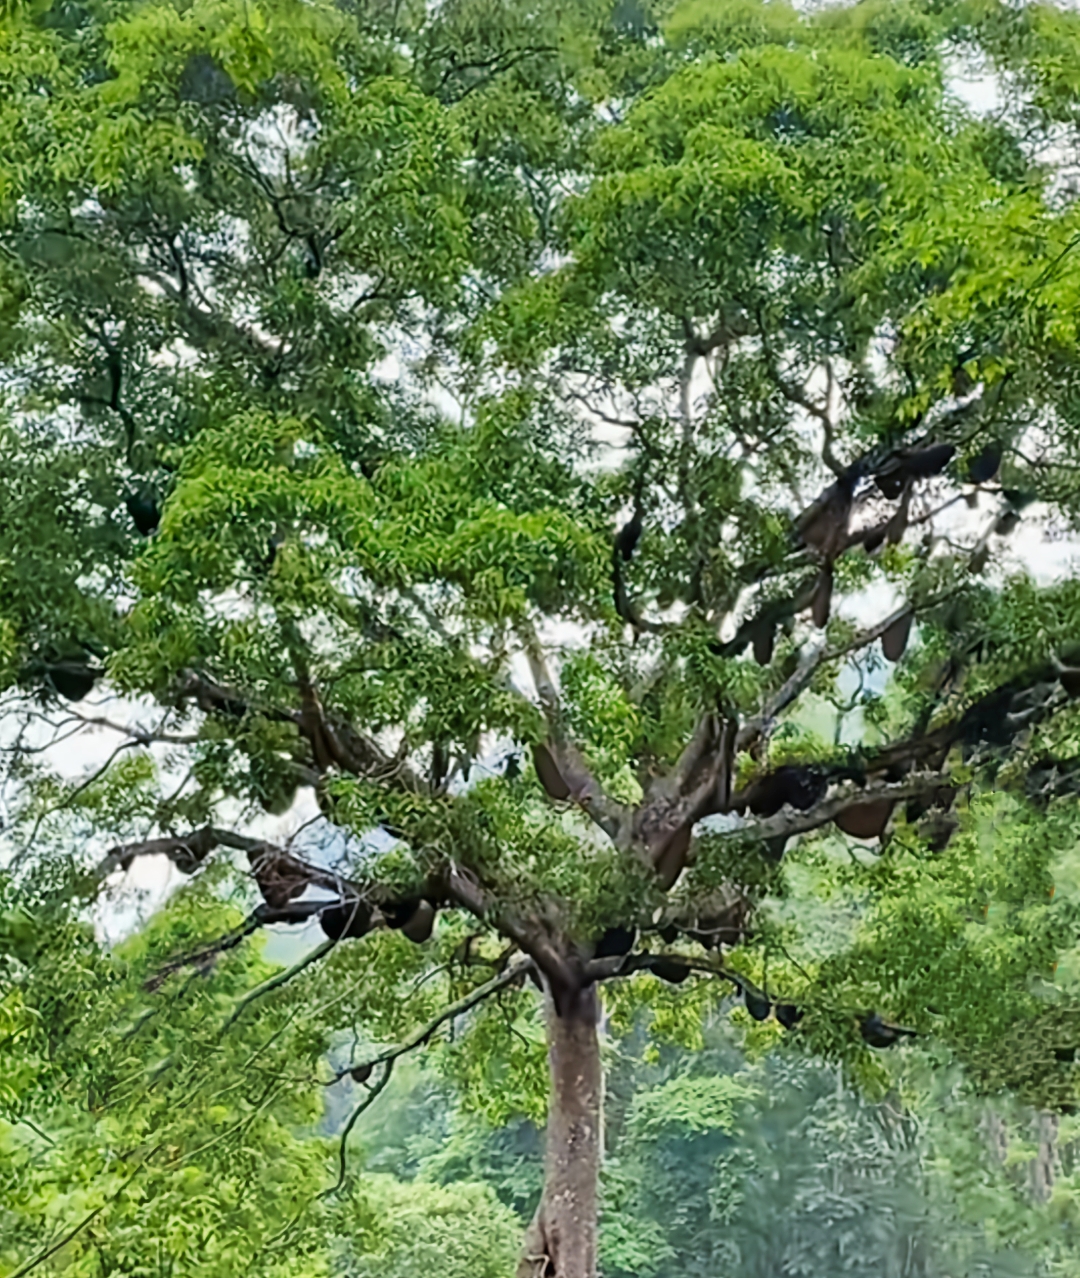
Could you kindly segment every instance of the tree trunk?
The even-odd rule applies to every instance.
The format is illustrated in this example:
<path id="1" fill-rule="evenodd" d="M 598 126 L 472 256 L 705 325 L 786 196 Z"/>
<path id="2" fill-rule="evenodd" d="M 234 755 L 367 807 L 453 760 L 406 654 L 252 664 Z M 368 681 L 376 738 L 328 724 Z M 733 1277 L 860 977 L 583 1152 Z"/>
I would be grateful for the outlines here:
<path id="1" fill-rule="evenodd" d="M 1038 1152 L 1030 1167 L 1030 1178 L 1032 1194 L 1036 1202 L 1045 1203 L 1051 1198 L 1055 1182 L 1060 1172 L 1057 1147 L 1058 1119 L 1052 1112 L 1044 1111 L 1035 1116 L 1035 1134 L 1038 1145 Z"/>
<path id="2" fill-rule="evenodd" d="M 599 1003 L 596 987 L 592 986 L 561 1000 L 558 1012 L 549 995 L 546 1005 L 551 1094 L 546 1132 L 545 1183 L 539 1206 L 527 1232 L 517 1278 L 595 1278 L 597 1270 L 598 1180 L 601 1152 L 602 1076 L 597 1028 Z"/>

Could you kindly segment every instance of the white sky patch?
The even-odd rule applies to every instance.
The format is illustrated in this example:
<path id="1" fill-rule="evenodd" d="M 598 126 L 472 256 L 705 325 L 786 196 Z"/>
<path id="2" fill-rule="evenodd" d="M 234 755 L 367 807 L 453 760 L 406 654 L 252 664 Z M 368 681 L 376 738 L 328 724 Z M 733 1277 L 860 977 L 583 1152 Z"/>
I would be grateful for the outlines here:
<path id="1" fill-rule="evenodd" d="M 421 347 L 414 343 L 414 351 L 392 350 L 371 369 L 373 379 L 386 385 L 400 386 L 409 379 L 408 358 L 419 359 L 423 353 Z M 465 418 L 465 408 L 463 402 L 448 388 L 436 382 L 425 387 L 424 397 L 439 413 L 450 421 L 461 424 Z"/>
<path id="2" fill-rule="evenodd" d="M 999 77 L 991 68 L 984 65 L 972 64 L 971 58 L 954 57 L 947 62 L 947 80 L 952 93 L 963 102 L 972 113 L 978 116 L 994 115 L 1006 104 Z"/>

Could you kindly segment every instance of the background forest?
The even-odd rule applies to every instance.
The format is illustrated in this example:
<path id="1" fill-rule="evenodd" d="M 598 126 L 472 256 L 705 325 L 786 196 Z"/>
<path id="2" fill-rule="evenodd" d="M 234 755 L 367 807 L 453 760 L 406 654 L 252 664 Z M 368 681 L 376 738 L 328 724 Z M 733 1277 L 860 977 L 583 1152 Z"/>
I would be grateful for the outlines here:
<path id="1" fill-rule="evenodd" d="M 190 938 L 191 904 L 181 899 L 156 917 L 151 932 L 109 954 L 86 938 L 54 937 L 50 950 L 65 957 L 36 974 L 48 991 L 26 991 L 40 1022 L 5 1023 L 5 1103 L 28 1117 L 4 1123 L 3 1203 L 4 1239 L 62 1242 L 68 1225 L 99 1213 L 50 1263 L 61 1272 L 80 1254 L 87 1272 L 218 1274 L 233 1270 L 416 1278 L 435 1267 L 452 1278 L 512 1273 L 522 1228 L 535 1206 L 541 1187 L 541 1132 L 520 1109 L 530 1103 L 504 1066 L 488 1061 L 484 1110 L 464 1103 L 455 1043 L 445 1040 L 402 1069 L 353 1131 L 353 1179 L 345 1196 L 317 1197 L 336 1177 L 339 1135 L 361 1090 L 348 1079 L 322 1092 L 278 1071 L 302 1052 L 305 1030 L 295 1005 L 280 1010 L 257 1034 L 236 1026 L 223 1052 L 205 1028 L 258 973 L 246 969 L 169 1005 L 170 1026 L 155 1025 L 129 976 L 149 946 L 171 953 Z M 1058 1118 L 1006 1100 L 973 1097 L 959 1072 L 906 1047 L 890 1060 L 888 1096 L 875 1104 L 844 1078 L 844 1070 L 783 1049 L 752 1047 L 753 1025 L 743 1008 L 726 1005 L 701 1022 L 679 1014 L 657 1045 L 643 1026 L 610 1036 L 600 1257 L 605 1276 L 822 1274 L 920 1276 L 1070 1274 L 1076 1264 L 1079 1134 L 1075 1117 Z M 128 1086 L 114 1106 L 91 1105 L 74 1093 L 59 1104 L 51 1079 L 78 1074 L 80 1057 L 86 1069 L 124 1071 Z M 144 1149 L 161 1141 L 185 1151 L 179 1164 L 135 1178 L 109 1164 L 110 1144 Z M 163 1065 L 179 1038 L 190 1049 L 172 1081 Z M 118 1028 L 123 1050 L 100 1059 L 109 1025 Z M 38 1053 L 49 1034 L 65 1044 L 59 1060 Z M 130 1080 L 148 1070 L 156 1086 L 131 1088 Z M 245 1088 L 236 1088 L 236 1064 L 245 1064 Z M 525 1018 L 515 1032 L 536 1035 Z"/>
<path id="2" fill-rule="evenodd" d="M 1080 1274 L 1080 576 L 1080 14 L 1064 4 L 945 0 L 790 5 L 767 0 L 0 0 L 0 1277 L 305 1278 L 775 1278 L 776 1274 L 949 1278 Z"/>

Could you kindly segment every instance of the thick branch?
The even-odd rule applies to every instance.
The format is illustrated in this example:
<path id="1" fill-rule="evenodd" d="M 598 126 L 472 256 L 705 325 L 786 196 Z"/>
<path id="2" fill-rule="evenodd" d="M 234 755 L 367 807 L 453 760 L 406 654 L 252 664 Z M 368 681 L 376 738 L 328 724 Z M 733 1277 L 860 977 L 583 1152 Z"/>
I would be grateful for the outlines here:
<path id="1" fill-rule="evenodd" d="M 482 886 L 459 867 L 452 865 L 447 876 L 447 891 L 450 897 L 480 920 L 493 927 L 517 945 L 555 985 L 567 989 L 572 988 L 580 981 L 580 975 L 574 968 L 543 924 L 535 918 L 522 918 L 513 911 L 492 902 Z"/>
<path id="2" fill-rule="evenodd" d="M 186 836 L 168 837 L 119 846 L 111 850 L 98 865 L 96 873 L 99 880 L 119 868 L 126 870 L 138 856 L 165 855 L 185 874 L 194 874 L 212 851 L 221 846 L 246 852 L 257 884 L 265 903 L 252 917 L 254 927 L 277 921 L 295 922 L 333 906 L 368 900 L 388 908 L 393 902 L 392 895 L 382 888 L 353 881 L 296 857 L 277 845 L 208 825 Z M 334 900 L 319 902 L 296 901 L 310 886 L 333 893 Z"/>
<path id="3" fill-rule="evenodd" d="M 882 637 L 889 628 L 908 614 L 916 615 L 938 605 L 951 597 L 954 592 L 947 592 L 928 599 L 918 604 L 906 601 L 879 623 L 858 632 L 844 643 L 830 647 L 820 643 L 804 655 L 796 670 L 768 701 L 760 714 L 741 726 L 736 741 L 736 750 L 741 751 L 749 750 L 764 736 L 768 735 L 777 716 L 795 701 L 808 688 L 819 668 L 850 653 L 866 647 Z"/>
<path id="4" fill-rule="evenodd" d="M 729 802 L 734 769 L 737 720 L 713 714 L 703 718 L 671 775 L 650 788 L 649 801 L 637 810 L 633 830 L 633 837 L 645 850 L 648 859 L 665 888 L 673 883 L 684 866 L 693 824 L 707 813 L 726 809 Z"/>
<path id="5" fill-rule="evenodd" d="M 737 751 L 749 751 L 762 736 L 767 736 L 777 716 L 802 695 L 825 660 L 826 644 L 820 643 L 803 653 L 796 670 L 767 702 L 761 714 L 740 727 L 735 743 Z"/>
<path id="6" fill-rule="evenodd" d="M 689 971 L 717 977 L 737 985 L 741 984 L 738 975 L 727 970 L 720 961 L 688 956 L 680 953 L 662 954 L 651 954 L 641 953 L 590 960 L 584 967 L 585 979 L 591 984 L 629 976 L 641 971 L 653 971 L 658 965 L 662 968 L 673 963 L 678 963 Z"/>
<path id="7" fill-rule="evenodd" d="M 99 879 L 104 879 L 118 869 L 127 870 L 134 859 L 141 856 L 164 855 L 184 874 L 193 874 L 213 849 L 225 842 L 221 836 L 227 833 L 208 826 L 185 836 L 167 837 L 118 846 L 110 850 L 97 867 L 96 874 Z"/>
<path id="8" fill-rule="evenodd" d="M 293 723 L 310 744 L 315 762 L 320 771 L 333 764 L 350 774 L 393 783 L 399 788 L 415 793 L 425 790 L 424 782 L 405 764 L 404 759 L 391 757 L 370 737 L 358 731 L 345 720 L 326 714 L 310 681 L 302 681 L 301 694 L 303 703 L 300 709 L 285 709 L 255 703 L 244 693 L 218 684 L 203 674 L 190 669 L 184 671 L 177 696 L 180 700 L 192 698 L 205 713 L 216 713 L 239 719 L 252 712 L 273 721 Z"/>
<path id="9" fill-rule="evenodd" d="M 764 840 L 779 839 L 818 827 L 837 817 L 839 826 L 858 837 L 872 837 L 881 832 L 895 800 L 927 794 L 951 783 L 940 773 L 949 749 L 962 741 L 970 758 L 1007 745 L 1017 736 L 1054 712 L 1069 697 L 1068 683 L 1047 695 L 1032 697 L 1032 687 L 1055 678 L 1055 665 L 1047 661 L 981 697 L 956 718 L 936 729 L 879 747 L 847 762 L 828 764 L 787 764 L 759 776 L 723 803 L 699 794 L 697 806 L 691 807 L 686 796 L 676 801 L 658 799 L 639 809 L 633 835 L 650 855 L 662 888 L 670 888 L 693 857 L 691 838 L 693 824 L 707 814 L 751 811 L 767 818 L 759 824 L 742 827 Z M 828 652 L 822 648 L 793 679 L 803 684 Z M 741 741 L 748 743 L 768 729 L 767 716 L 744 729 Z M 852 778 L 857 783 L 827 795 L 831 783 Z M 792 815 L 773 818 L 779 809 L 789 805 Z M 791 680 L 780 693 L 788 695 L 794 691 Z"/>
<path id="10" fill-rule="evenodd" d="M 200 743 L 201 739 L 197 734 L 172 734 L 162 730 L 141 728 L 137 726 L 121 724 L 101 716 L 88 716 L 80 714 L 77 710 L 71 710 L 70 717 L 89 727 L 102 727 L 129 737 L 137 744 L 146 746 L 157 743 L 191 745 Z M 50 742 L 48 748 L 55 743 Z"/>
<path id="11" fill-rule="evenodd" d="M 897 783 L 881 782 L 864 785 L 846 784 L 804 813 L 790 808 L 764 820 L 747 822 L 730 833 L 740 836 L 765 840 L 804 833 L 821 827 L 852 807 L 859 807 L 880 801 L 895 801 L 938 794 L 947 783 L 939 772 L 912 773 Z M 733 800 L 733 808 L 739 800 L 738 794 Z"/>
<path id="12" fill-rule="evenodd" d="M 184 873 L 193 874 L 216 847 L 225 846 L 246 852 L 264 902 L 240 930 L 197 956 L 214 953 L 244 938 L 257 928 L 275 922 L 299 923 L 315 915 L 333 915 L 336 926 L 328 931 L 332 937 L 361 935 L 379 927 L 404 925 L 399 913 L 402 906 L 417 906 L 421 900 L 436 906 L 453 902 L 513 941 L 559 988 L 577 988 L 581 977 L 539 917 L 523 916 L 492 901 L 476 878 L 455 864 L 429 874 L 422 884 L 400 897 L 383 886 L 349 879 L 318 867 L 273 844 L 209 826 L 186 836 L 155 839 L 111 849 L 96 869 L 100 879 L 120 868 L 127 869 L 137 856 L 166 855 Z M 296 899 L 313 887 L 332 893 L 332 900 L 304 901 Z"/>
<path id="13" fill-rule="evenodd" d="M 339 942 L 329 938 L 307 954 L 291 967 L 277 974 L 247 993 L 239 1002 L 223 1027 L 223 1033 L 233 1025 L 254 1002 L 289 983 L 309 967 L 318 962 L 337 946 Z"/>

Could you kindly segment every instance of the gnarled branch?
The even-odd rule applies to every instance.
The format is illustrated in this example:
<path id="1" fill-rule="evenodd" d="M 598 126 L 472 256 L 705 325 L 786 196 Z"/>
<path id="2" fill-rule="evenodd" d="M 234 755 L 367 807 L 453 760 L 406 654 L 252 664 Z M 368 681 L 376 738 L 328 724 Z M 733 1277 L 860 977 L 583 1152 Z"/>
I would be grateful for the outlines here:
<path id="1" fill-rule="evenodd" d="M 559 778 L 565 784 L 566 796 L 577 803 L 595 823 L 617 843 L 621 842 L 630 817 L 629 809 L 615 801 L 606 794 L 565 729 L 563 712 L 556 686 L 537 636 L 530 626 L 522 626 L 522 635 L 525 654 L 548 729 L 549 737 L 546 747 L 558 773 L 552 779 L 557 786 Z"/>

